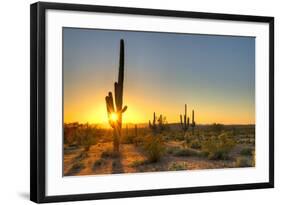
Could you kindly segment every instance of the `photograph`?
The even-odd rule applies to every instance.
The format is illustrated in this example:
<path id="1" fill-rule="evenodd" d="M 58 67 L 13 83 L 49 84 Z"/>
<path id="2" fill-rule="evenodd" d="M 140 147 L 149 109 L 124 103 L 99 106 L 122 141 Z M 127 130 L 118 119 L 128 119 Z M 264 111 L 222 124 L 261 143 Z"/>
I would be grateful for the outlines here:
<path id="1" fill-rule="evenodd" d="M 255 37 L 247 36 L 209 35 L 197 33 L 178 33 L 98 29 L 63 27 L 62 33 L 63 105 L 63 176 L 99 175 L 152 172 L 201 170 L 255 167 Z"/>

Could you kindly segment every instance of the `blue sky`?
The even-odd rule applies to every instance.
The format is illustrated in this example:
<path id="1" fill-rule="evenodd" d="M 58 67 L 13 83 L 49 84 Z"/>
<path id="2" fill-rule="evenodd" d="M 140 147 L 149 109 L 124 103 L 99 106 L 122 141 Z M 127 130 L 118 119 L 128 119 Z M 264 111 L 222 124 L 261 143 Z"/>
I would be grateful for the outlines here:
<path id="1" fill-rule="evenodd" d="M 179 114 L 183 112 L 185 103 L 188 104 L 189 114 L 194 108 L 197 122 L 202 123 L 211 123 L 216 122 L 228 124 L 242 124 L 255 123 L 255 37 L 243 37 L 165 33 L 121 31 L 67 28 L 63 28 L 64 100 L 64 117 L 67 122 L 75 121 L 101 123 L 106 123 L 106 112 L 104 98 L 108 91 L 113 91 L 113 84 L 118 74 L 119 49 L 120 39 L 125 39 L 125 66 L 124 103 L 128 105 L 128 110 L 123 117 L 126 122 L 147 122 L 154 112 L 165 115 L 169 122 L 178 122 Z"/>

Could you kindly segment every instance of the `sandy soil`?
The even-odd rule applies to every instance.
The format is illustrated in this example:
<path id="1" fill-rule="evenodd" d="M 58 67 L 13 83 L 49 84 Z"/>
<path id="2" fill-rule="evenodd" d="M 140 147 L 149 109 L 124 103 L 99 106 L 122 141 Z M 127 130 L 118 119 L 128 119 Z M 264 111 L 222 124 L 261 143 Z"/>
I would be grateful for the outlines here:
<path id="1" fill-rule="evenodd" d="M 140 148 L 132 144 L 121 144 L 119 157 L 111 156 L 103 156 L 102 153 L 106 150 L 112 150 L 112 142 L 100 142 L 95 145 L 92 145 L 88 151 L 85 151 L 81 148 L 65 148 L 64 159 L 64 176 L 75 175 L 83 175 L 104 174 L 127 173 L 142 172 L 165 171 L 184 170 L 207 169 L 235 167 L 234 161 L 228 160 L 208 160 L 207 158 L 190 156 L 191 157 L 178 157 L 166 154 L 158 163 L 146 163 L 146 157 Z M 174 141 L 170 141 L 166 143 L 166 147 L 181 147 L 183 146 L 182 142 Z M 233 154 L 239 153 L 241 148 L 239 146 L 233 150 Z"/>

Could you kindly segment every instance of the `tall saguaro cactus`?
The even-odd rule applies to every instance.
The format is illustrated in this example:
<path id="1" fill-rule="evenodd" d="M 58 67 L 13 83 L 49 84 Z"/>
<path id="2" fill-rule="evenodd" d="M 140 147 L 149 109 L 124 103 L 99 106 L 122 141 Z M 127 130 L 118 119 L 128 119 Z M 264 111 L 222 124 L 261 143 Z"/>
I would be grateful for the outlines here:
<path id="1" fill-rule="evenodd" d="M 189 128 L 189 117 L 187 117 L 187 106 L 185 103 L 185 112 L 183 116 L 182 115 L 181 113 L 180 116 L 180 121 L 181 127 L 185 134 Z"/>
<path id="2" fill-rule="evenodd" d="M 112 95 L 112 92 L 109 92 L 107 96 L 105 97 L 108 116 L 109 123 L 110 125 L 113 129 L 113 151 L 118 153 L 119 151 L 119 147 L 121 135 L 122 125 L 122 114 L 126 111 L 127 107 L 128 106 L 123 106 L 123 93 L 124 73 L 124 41 L 122 38 L 120 41 L 120 54 L 119 65 L 118 82 L 114 82 L 114 94 L 115 102 Z"/>

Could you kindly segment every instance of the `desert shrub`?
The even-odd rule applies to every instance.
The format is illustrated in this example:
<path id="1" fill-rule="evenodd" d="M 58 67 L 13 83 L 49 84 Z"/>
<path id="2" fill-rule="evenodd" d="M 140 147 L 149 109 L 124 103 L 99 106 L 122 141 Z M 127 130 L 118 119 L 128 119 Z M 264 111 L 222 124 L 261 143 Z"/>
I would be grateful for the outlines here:
<path id="1" fill-rule="evenodd" d="M 226 134 L 224 133 L 215 138 L 213 138 L 208 140 L 204 143 L 203 148 L 204 151 L 209 153 L 208 155 L 209 159 L 218 160 L 225 160 L 229 158 L 229 154 L 232 149 L 235 145 L 235 144 L 234 140 L 228 138 Z"/>
<path id="2" fill-rule="evenodd" d="M 209 152 L 205 151 L 200 151 L 202 152 L 198 153 L 198 156 L 203 157 L 204 157 L 204 158 L 209 156 Z"/>
<path id="3" fill-rule="evenodd" d="M 190 137 L 189 136 L 187 137 L 186 135 L 184 140 L 186 145 L 189 145 L 192 141 Z"/>
<path id="4" fill-rule="evenodd" d="M 144 143 L 144 147 L 143 147 L 146 154 L 149 162 L 155 162 L 159 161 L 164 153 L 165 149 L 163 141 L 160 136 L 147 136 L 145 141 Z"/>
<path id="5" fill-rule="evenodd" d="M 244 157 L 238 157 L 236 160 L 236 166 L 239 167 L 249 167 L 253 166 L 252 163 L 248 158 Z"/>
<path id="6" fill-rule="evenodd" d="M 81 146 L 82 146 L 88 151 L 91 145 L 95 144 L 97 140 L 96 140 L 98 136 L 99 136 L 102 134 L 101 130 L 97 129 L 97 126 L 93 126 L 87 123 L 85 124 L 74 123 L 70 123 L 68 124 L 64 124 L 64 144 L 68 144 L 71 145 L 75 144 Z"/>
<path id="7" fill-rule="evenodd" d="M 133 141 L 135 146 L 138 146 L 143 144 L 144 142 L 144 141 L 143 137 L 140 136 L 136 136 L 138 137 L 135 137 Z"/>
<path id="8" fill-rule="evenodd" d="M 211 130 L 217 134 L 217 135 L 221 133 L 224 127 L 222 124 L 215 123 L 211 125 Z"/>
<path id="9" fill-rule="evenodd" d="M 173 154 L 180 148 L 174 147 L 167 147 L 165 150 L 167 154 Z"/>
<path id="10" fill-rule="evenodd" d="M 79 124 L 77 123 L 71 123 L 69 124 L 64 124 L 64 144 L 68 144 L 71 145 L 75 143 L 76 141 L 77 132 L 79 128 Z"/>
<path id="11" fill-rule="evenodd" d="M 202 147 L 200 142 L 198 140 L 194 140 L 196 141 L 192 141 L 190 144 L 190 147 L 194 149 L 201 149 L 201 147 Z"/>
<path id="12" fill-rule="evenodd" d="M 176 141 L 183 141 L 185 139 L 184 136 L 185 135 L 175 135 L 174 138 Z"/>
<path id="13" fill-rule="evenodd" d="M 253 149 L 251 148 L 244 148 L 240 151 L 240 155 L 249 156 L 251 156 L 253 151 Z"/>
<path id="14" fill-rule="evenodd" d="M 121 155 L 119 153 L 115 152 L 110 149 L 106 149 L 108 150 L 103 151 L 101 155 L 101 158 L 117 158 Z"/>
<path id="15" fill-rule="evenodd" d="M 212 160 L 227 160 L 229 157 L 227 152 L 223 150 L 216 150 L 216 151 L 209 153 L 208 158 Z"/>
<path id="16" fill-rule="evenodd" d="M 88 151 L 91 145 L 96 144 L 96 138 L 95 134 L 96 132 L 96 128 L 89 125 L 87 123 L 84 128 L 83 126 L 82 133 L 82 135 L 80 137 L 80 145 L 81 145 L 86 149 L 84 150 Z"/>
<path id="17" fill-rule="evenodd" d="M 192 149 L 188 148 L 184 148 L 182 149 L 178 149 L 174 151 L 174 156 L 184 157 L 187 156 L 198 156 L 199 154 L 198 152 Z"/>
<path id="18" fill-rule="evenodd" d="M 185 162 L 181 163 L 177 162 L 173 162 L 171 165 L 171 167 L 170 165 L 168 169 L 169 171 L 173 171 L 186 170 L 187 168 L 187 163 Z"/>

